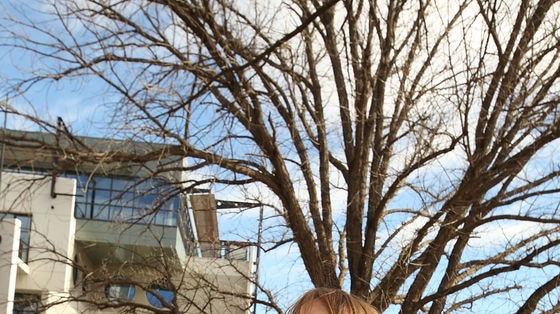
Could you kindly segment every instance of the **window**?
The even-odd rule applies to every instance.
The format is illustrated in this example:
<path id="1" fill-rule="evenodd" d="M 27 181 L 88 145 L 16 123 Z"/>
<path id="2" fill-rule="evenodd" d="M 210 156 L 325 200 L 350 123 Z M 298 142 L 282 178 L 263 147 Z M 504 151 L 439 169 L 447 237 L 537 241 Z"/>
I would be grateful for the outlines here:
<path id="1" fill-rule="evenodd" d="M 175 298 L 175 292 L 171 288 L 167 281 L 163 279 L 164 280 L 158 280 L 153 282 L 149 287 L 148 291 L 146 291 L 146 296 L 149 303 L 153 306 L 157 308 L 161 308 L 172 303 Z"/>
<path id="2" fill-rule="evenodd" d="M 22 214 L 4 213 L 0 213 L 0 220 L 7 218 L 16 218 L 21 221 L 20 236 L 20 242 L 18 254 L 19 258 L 26 263 L 28 262 L 28 258 L 30 242 L 31 220 L 31 215 Z"/>
<path id="3" fill-rule="evenodd" d="M 111 279 L 111 282 L 106 285 L 105 290 L 105 294 L 108 300 L 113 304 L 117 304 L 130 301 L 134 298 L 135 292 L 135 286 L 132 284 L 126 282 L 126 278 L 118 276 Z"/>
<path id="4" fill-rule="evenodd" d="M 14 297 L 14 301 L 13 314 L 36 314 L 42 312 L 41 308 L 40 297 L 39 295 L 31 294 L 26 294 L 16 293 Z"/>
<path id="5" fill-rule="evenodd" d="M 79 218 L 140 223 L 145 223 L 169 226 L 177 226 L 177 215 L 179 204 L 178 197 L 174 195 L 174 188 L 170 183 L 162 179 L 147 178 L 99 177 L 98 176 L 90 177 L 82 175 L 67 175 L 78 180 L 78 189 L 82 192 L 82 196 L 76 198 L 76 206 L 75 217 Z"/>

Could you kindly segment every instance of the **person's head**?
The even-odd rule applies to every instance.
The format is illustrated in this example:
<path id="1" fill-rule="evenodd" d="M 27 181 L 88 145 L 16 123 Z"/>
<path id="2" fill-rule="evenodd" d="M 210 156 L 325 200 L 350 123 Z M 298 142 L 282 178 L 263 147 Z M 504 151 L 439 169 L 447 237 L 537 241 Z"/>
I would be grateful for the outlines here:
<path id="1" fill-rule="evenodd" d="M 307 292 L 288 310 L 288 314 L 380 314 L 370 304 L 339 289 L 323 288 L 316 288 Z"/>

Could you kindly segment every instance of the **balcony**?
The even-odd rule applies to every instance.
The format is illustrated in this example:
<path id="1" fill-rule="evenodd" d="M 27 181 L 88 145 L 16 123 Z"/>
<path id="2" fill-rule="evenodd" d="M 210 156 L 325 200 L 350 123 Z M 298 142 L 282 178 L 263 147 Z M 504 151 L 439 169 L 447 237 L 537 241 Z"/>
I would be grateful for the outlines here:
<path id="1" fill-rule="evenodd" d="M 210 258 L 215 258 L 231 260 L 246 261 L 253 261 L 254 257 L 253 255 L 254 253 L 255 244 L 249 242 L 227 241 L 221 241 L 217 243 L 200 243 L 199 246 L 201 253 L 201 257 Z"/>
<path id="2" fill-rule="evenodd" d="M 90 263 L 96 266 L 104 264 L 120 264 L 124 262 L 147 262 L 151 258 L 165 256 L 181 262 L 186 259 L 185 245 L 182 240 L 179 228 L 174 226 L 135 224 L 97 220 L 77 219 L 75 238 L 78 247 L 87 257 Z"/>

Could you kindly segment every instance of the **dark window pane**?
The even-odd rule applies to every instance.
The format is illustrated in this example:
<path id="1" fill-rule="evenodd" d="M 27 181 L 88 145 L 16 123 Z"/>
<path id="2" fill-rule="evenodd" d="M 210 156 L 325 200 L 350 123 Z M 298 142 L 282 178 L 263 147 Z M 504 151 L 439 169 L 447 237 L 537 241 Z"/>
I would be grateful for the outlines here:
<path id="1" fill-rule="evenodd" d="M 16 218 L 21 221 L 20 234 L 20 242 L 18 256 L 21 260 L 27 263 L 28 259 L 30 241 L 31 221 L 32 219 L 30 215 L 21 214 L 5 213 L 0 213 L 0 219 L 9 218 Z"/>
<path id="2" fill-rule="evenodd" d="M 16 293 L 14 297 L 14 301 L 13 314 L 32 314 L 41 313 L 40 310 L 41 305 L 40 302 L 40 296 L 31 294 L 24 294 Z"/>

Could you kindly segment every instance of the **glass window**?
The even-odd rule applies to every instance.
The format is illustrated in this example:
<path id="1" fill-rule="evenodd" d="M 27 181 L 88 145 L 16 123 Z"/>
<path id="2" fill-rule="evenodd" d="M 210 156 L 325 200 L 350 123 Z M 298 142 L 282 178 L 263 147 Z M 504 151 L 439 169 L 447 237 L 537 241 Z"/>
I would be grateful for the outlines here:
<path id="1" fill-rule="evenodd" d="M 135 286 L 129 283 L 126 283 L 126 278 L 118 276 L 111 279 L 112 282 L 106 285 L 105 290 L 105 294 L 107 298 L 111 303 L 116 304 L 122 303 L 124 302 L 128 302 L 132 300 L 135 294 Z"/>
<path id="2" fill-rule="evenodd" d="M 75 218 L 89 218 L 93 215 L 92 210 L 92 203 L 94 187 L 94 181 L 89 178 L 88 176 L 80 175 L 75 176 L 71 175 L 67 175 L 68 177 L 77 179 L 77 191 L 75 211 Z"/>
<path id="3" fill-rule="evenodd" d="M 86 218 L 87 216 L 87 210 L 84 203 L 78 201 L 77 197 L 76 199 L 75 210 L 75 217 L 78 218 Z"/>
<path id="4" fill-rule="evenodd" d="M 103 189 L 110 190 L 112 185 L 112 179 L 107 177 L 94 177 L 95 184 L 95 188 L 98 189 Z"/>
<path id="5" fill-rule="evenodd" d="M 168 287 L 168 285 L 163 285 L 158 283 L 154 283 L 149 286 L 149 291 L 146 292 L 146 296 L 149 303 L 153 306 L 157 308 L 161 308 L 167 305 L 168 307 L 172 303 L 175 298 L 175 292 Z"/>
<path id="6" fill-rule="evenodd" d="M 109 217 L 109 210 L 108 206 L 103 204 L 101 205 L 94 204 L 93 210 L 91 218 L 101 220 L 110 220 Z"/>
<path id="7" fill-rule="evenodd" d="M 95 201 L 94 199 L 95 204 L 109 204 L 111 199 L 111 191 L 109 190 L 101 189 L 97 189 L 96 188 L 94 198 L 95 196 Z"/>
<path id="8" fill-rule="evenodd" d="M 134 182 L 131 180 L 121 179 L 115 178 L 113 179 L 112 180 L 111 188 L 112 190 L 121 191 L 125 191 L 130 189 L 134 186 Z"/>
<path id="9" fill-rule="evenodd" d="M 134 187 L 138 192 L 145 191 L 149 191 L 154 189 L 155 188 L 154 183 L 155 179 L 142 179 L 138 181 L 137 181 Z"/>
<path id="10" fill-rule="evenodd" d="M 41 309 L 40 296 L 32 294 L 26 294 L 16 293 L 14 297 L 14 301 L 13 314 L 32 314 L 41 313 Z"/>
<path id="11" fill-rule="evenodd" d="M 16 218 L 21 221 L 20 234 L 20 242 L 18 254 L 19 258 L 26 263 L 28 262 L 28 258 L 30 243 L 31 220 L 32 220 L 30 215 L 22 214 L 4 213 L 0 213 L 0 220 L 6 218 Z"/>
<path id="12" fill-rule="evenodd" d="M 161 179 L 149 179 L 98 177 L 90 178 L 86 176 L 68 174 L 67 176 L 76 178 L 83 195 L 76 198 L 76 206 L 75 217 L 80 218 L 104 220 L 111 221 L 115 220 L 122 221 L 146 223 L 152 223 L 160 225 L 175 226 L 177 222 L 178 197 L 170 194 L 174 192 L 173 187 L 169 182 Z"/>
<path id="13" fill-rule="evenodd" d="M 139 200 L 138 205 L 140 208 L 149 209 L 153 207 L 156 197 L 155 195 L 151 195 L 147 194 L 149 195 L 142 195 Z"/>

